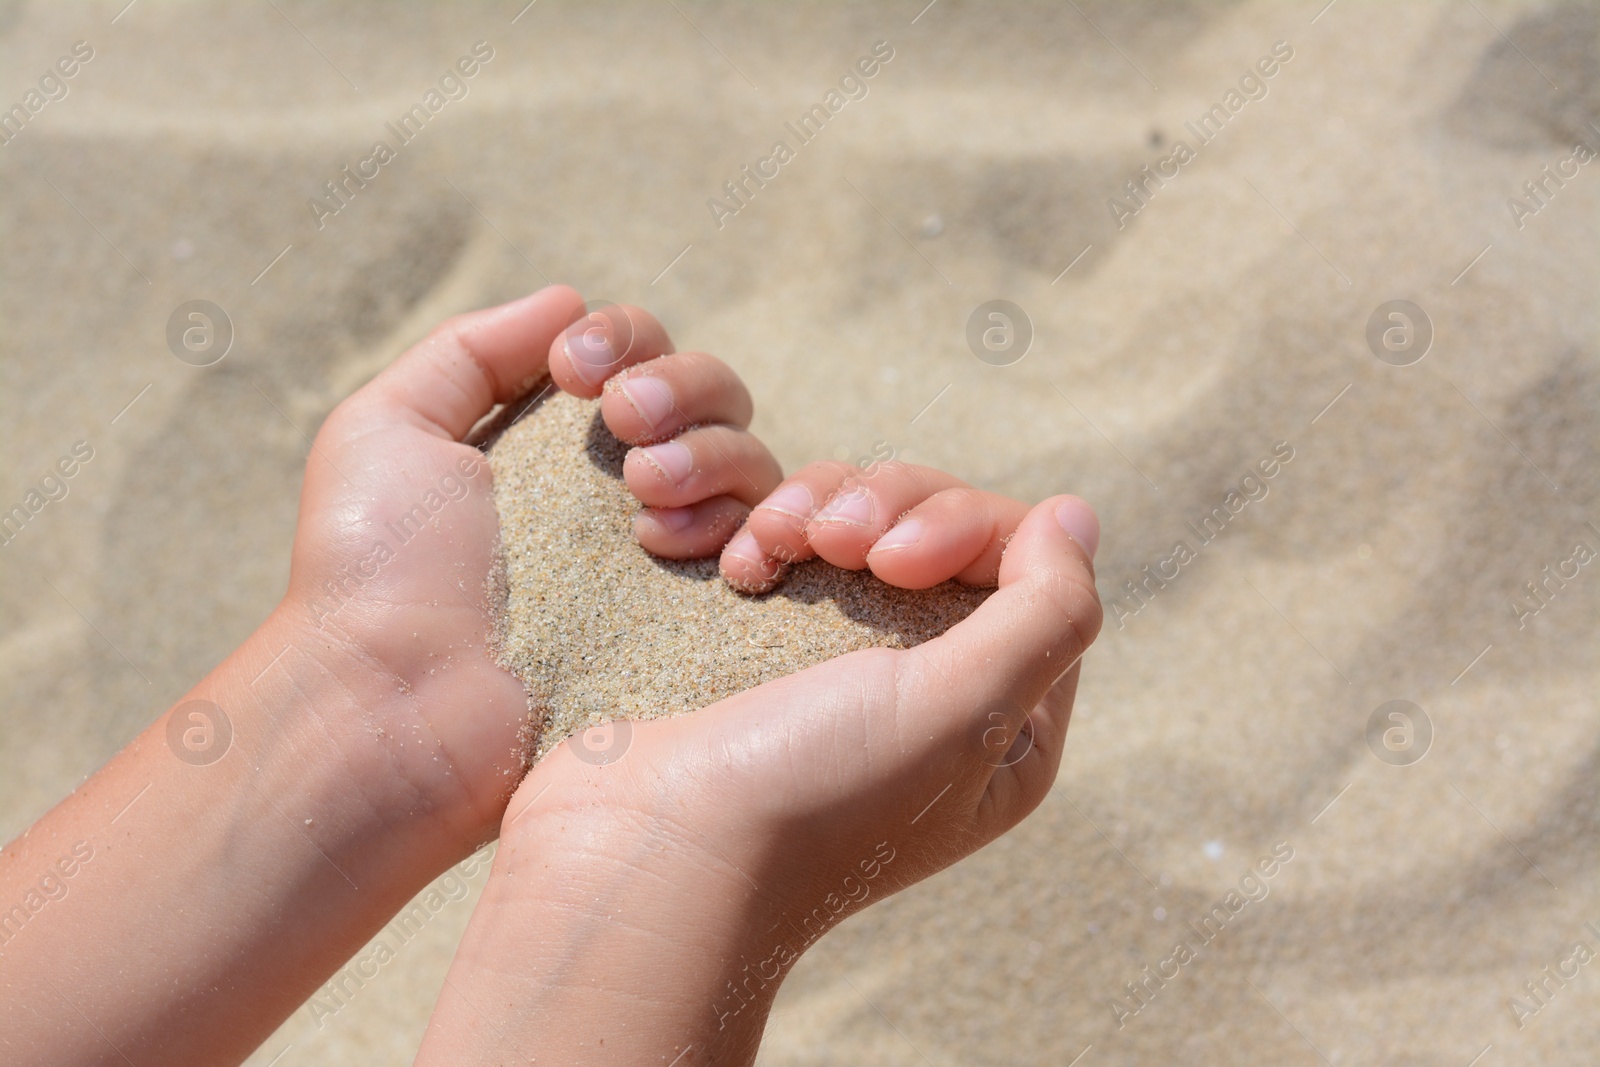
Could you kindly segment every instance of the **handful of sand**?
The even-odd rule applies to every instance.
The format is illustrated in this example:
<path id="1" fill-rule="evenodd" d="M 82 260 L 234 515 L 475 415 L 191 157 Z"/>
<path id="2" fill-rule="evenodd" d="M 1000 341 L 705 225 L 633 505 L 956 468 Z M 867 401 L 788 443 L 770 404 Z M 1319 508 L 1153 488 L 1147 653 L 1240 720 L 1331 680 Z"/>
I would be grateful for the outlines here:
<path id="1" fill-rule="evenodd" d="M 497 434 L 488 450 L 501 529 L 505 589 L 496 623 L 499 660 L 519 677 L 529 692 L 535 759 L 542 758 L 567 737 L 603 722 L 678 715 L 853 650 L 876 646 L 905 648 L 937 636 L 976 608 L 990 591 L 949 583 L 919 592 L 892 587 L 865 571 L 847 571 L 818 560 L 797 564 L 777 590 L 754 598 L 734 591 L 720 578 L 716 560 L 672 561 L 650 556 L 632 537 L 632 520 L 639 507 L 620 476 L 627 448 L 604 427 L 597 402 L 550 390 Z"/>

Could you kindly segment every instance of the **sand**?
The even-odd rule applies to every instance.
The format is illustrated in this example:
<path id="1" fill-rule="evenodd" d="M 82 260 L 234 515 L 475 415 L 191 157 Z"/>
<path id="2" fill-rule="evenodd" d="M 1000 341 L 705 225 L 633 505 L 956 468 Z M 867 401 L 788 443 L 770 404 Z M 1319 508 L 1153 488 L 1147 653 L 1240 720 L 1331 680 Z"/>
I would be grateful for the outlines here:
<path id="1" fill-rule="evenodd" d="M 1 103 L 10 104 L 80 37 L 98 55 L 0 156 L 0 505 L 14 502 L 81 438 L 96 456 L 0 555 L 0 837 L 19 833 L 247 636 L 283 594 L 307 440 L 333 405 L 446 315 L 518 296 L 550 279 L 657 312 L 680 344 L 722 355 L 751 386 L 758 432 L 785 464 L 875 455 L 875 444 L 1026 500 L 1075 491 L 1100 510 L 1099 585 L 1113 617 L 1087 658 L 1057 788 L 1016 831 L 955 868 L 851 919 L 808 952 L 783 987 L 760 1060 L 765 1067 L 1019 1063 L 1137 1064 L 1322 1063 L 1419 1065 L 1573 1063 L 1600 1060 L 1600 974 L 1589 964 L 1520 1030 L 1507 1007 L 1600 913 L 1599 570 L 1547 580 L 1600 520 L 1600 161 L 1581 166 L 1519 229 L 1506 204 L 1600 121 L 1594 5 L 1525 0 L 1130 2 L 742 5 L 557 3 L 478 5 L 136 3 L 0 3 Z M 328 1020 L 297 1012 L 251 1063 L 409 1065 L 471 903 L 459 901 Z M 497 50 L 471 88 L 319 230 L 306 205 L 480 38 Z M 896 57 L 719 230 L 705 204 L 882 39 Z M 1122 230 L 1105 205 L 1281 39 L 1296 54 Z M 1279 840 L 1296 855 L 1214 943 L 1120 1027 L 1110 1005 Z M 1126 598 L 1280 440 L 1296 457 L 1164 586 Z M 238 328 L 234 350 L 214 368 L 181 365 L 165 347 L 168 316 L 191 298 L 223 304 Z M 1019 303 L 1034 323 L 1033 350 L 1011 367 L 979 362 L 964 340 L 970 310 L 995 297 Z M 1395 298 L 1417 302 L 1435 326 L 1431 351 L 1409 368 L 1380 363 L 1364 338 L 1373 309 Z M 1394 698 L 1416 702 L 1435 726 L 1431 751 L 1412 767 L 1380 763 L 1365 741 L 1371 713 Z"/>
<path id="2" fill-rule="evenodd" d="M 619 719 L 652 719 L 685 713 L 842 654 L 868 647 L 906 648 L 939 635 L 979 605 L 990 591 L 950 583 L 917 592 L 889 587 L 865 571 L 846 571 L 816 559 L 793 565 L 775 591 L 756 597 L 737 592 L 720 579 L 715 560 L 672 561 L 652 557 L 634 542 L 631 520 L 640 508 L 620 478 L 627 449 L 600 421 L 598 400 L 583 400 L 549 388 L 547 382 L 532 389 L 533 403 L 507 405 L 523 414 L 499 434 L 488 451 L 501 525 L 505 599 L 496 619 L 499 659 L 529 690 L 534 758 L 542 758 L 570 736 L 596 724 Z"/>

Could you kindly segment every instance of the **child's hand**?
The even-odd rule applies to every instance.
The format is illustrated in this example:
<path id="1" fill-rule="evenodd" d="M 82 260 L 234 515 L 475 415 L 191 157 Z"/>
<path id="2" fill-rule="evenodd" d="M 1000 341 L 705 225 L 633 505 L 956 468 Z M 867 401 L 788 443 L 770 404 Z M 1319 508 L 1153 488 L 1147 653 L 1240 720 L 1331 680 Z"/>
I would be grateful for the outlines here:
<path id="1" fill-rule="evenodd" d="M 398 803 L 400 812 L 425 811 L 444 818 L 465 844 L 488 837 L 520 772 L 518 734 L 527 716 L 527 696 L 516 678 L 493 662 L 487 648 L 487 578 L 499 531 L 487 463 L 464 438 L 495 404 L 517 401 L 547 369 L 561 389 L 582 397 L 601 397 L 604 422 L 623 441 L 651 446 L 630 451 L 624 473 L 628 485 L 647 506 L 635 529 L 646 549 L 673 558 L 712 555 L 781 476 L 777 462 L 745 428 L 752 412 L 749 395 L 733 371 L 710 355 L 673 352 L 661 323 L 640 309 L 610 306 L 586 316 L 578 293 L 557 285 L 510 304 L 454 317 L 333 411 L 319 432 L 307 467 L 288 595 L 274 616 L 289 623 L 283 637 L 363 696 L 373 719 L 322 723 L 363 791 Z"/>
<path id="2" fill-rule="evenodd" d="M 722 553 L 720 565 L 726 581 L 745 592 L 763 592 L 780 583 L 785 565 L 818 556 L 836 566 L 853 570 L 868 568 L 880 579 L 905 588 L 927 588 L 953 578 L 968 585 L 995 586 L 1005 545 L 1029 510 L 1021 501 L 976 489 L 942 471 L 894 461 L 876 464 L 865 472 L 851 463 L 813 462 L 757 504 L 746 524 Z M 1098 526 L 1092 523 L 1073 533 L 1091 557 L 1097 547 Z"/>
<path id="3" fill-rule="evenodd" d="M 608 429 L 623 442 L 635 446 L 626 457 L 623 474 L 628 488 L 646 507 L 635 520 L 634 531 L 639 543 L 652 553 L 669 558 L 700 558 L 716 554 L 758 501 L 778 483 L 782 471 L 765 446 L 746 430 L 752 415 L 752 399 L 739 377 L 717 357 L 698 352 L 675 352 L 655 319 L 637 309 L 607 307 L 569 328 L 550 357 L 553 380 L 567 392 L 584 397 L 601 396 L 601 412 Z"/>
<path id="4" fill-rule="evenodd" d="M 870 649 L 835 659 L 678 718 L 630 723 L 630 740 L 616 761 L 598 766 L 563 744 L 533 770 L 508 809 L 495 866 L 451 971 L 417 1063 L 485 1062 L 512 1057 L 588 1063 L 750 1063 L 777 986 L 801 952 L 843 917 L 966 856 L 1014 825 L 1045 798 L 1061 757 L 1082 655 L 1102 621 L 1090 560 L 1100 532 L 1093 512 L 1076 497 L 1054 497 L 1032 508 L 973 491 L 936 472 L 901 466 L 866 480 L 873 507 L 862 524 L 834 528 L 835 516 L 753 512 L 752 527 L 770 517 L 773 542 L 922 585 L 964 572 L 1000 586 L 971 616 L 932 641 L 908 650 Z M 923 522 L 917 548 L 869 547 L 907 509 Z M 820 501 L 843 481 L 836 468 L 810 468 L 804 476 Z"/>
<path id="5" fill-rule="evenodd" d="M 647 464 L 628 479 L 650 504 L 677 508 L 641 520 L 641 540 L 658 552 L 709 553 L 779 479 L 776 463 L 744 430 L 750 399 L 731 372 L 708 356 L 674 355 L 661 325 L 642 311 L 613 307 L 582 320 L 583 301 L 571 288 L 552 287 L 517 302 L 451 319 L 328 416 L 308 458 L 288 592 L 267 622 L 163 716 L 0 855 L 0 900 L 37 896 L 38 873 L 60 869 L 63 854 L 94 865 L 17 939 L 6 934 L 0 1017 L 7 1062 L 100 1063 L 115 1049 L 118 1063 L 238 1063 L 426 883 L 494 833 L 521 768 L 519 733 L 528 713 L 524 689 L 487 651 L 488 578 L 499 529 L 487 463 L 464 438 L 495 404 L 515 401 L 549 369 L 563 388 L 590 397 L 626 368 L 628 386 L 606 396 L 605 419 L 623 438 L 665 441 L 692 425 L 657 463 L 669 469 L 686 449 L 694 469 L 681 485 L 664 485 Z M 55 973 L 71 998 L 31 977 Z M 63 961 L 93 961 L 64 978 Z"/>

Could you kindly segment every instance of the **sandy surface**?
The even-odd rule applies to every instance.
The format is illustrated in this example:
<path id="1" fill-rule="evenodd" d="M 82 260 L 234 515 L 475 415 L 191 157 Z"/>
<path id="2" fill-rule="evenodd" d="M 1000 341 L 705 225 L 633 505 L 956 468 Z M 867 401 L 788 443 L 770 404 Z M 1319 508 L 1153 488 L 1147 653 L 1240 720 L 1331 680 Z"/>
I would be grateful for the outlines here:
<path id="1" fill-rule="evenodd" d="M 942 633 L 974 610 L 990 592 L 950 582 L 930 590 L 902 590 L 878 581 L 867 571 L 847 571 L 813 559 L 789 568 L 777 590 L 758 597 L 741 594 L 720 579 L 716 559 L 672 561 L 649 556 L 633 539 L 632 522 L 640 507 L 621 479 L 627 449 L 600 421 L 600 404 L 560 393 L 547 379 L 505 414 L 519 418 L 496 436 L 488 453 L 501 525 L 503 572 L 494 578 L 505 599 L 495 614 L 499 659 L 525 683 L 531 705 L 528 738 L 535 759 L 576 734 L 584 757 L 608 762 L 619 749 L 613 726 L 591 740 L 585 732 L 604 723 L 681 715 L 848 652 L 871 647 L 909 648 Z"/>
<path id="2" fill-rule="evenodd" d="M 1600 979 L 1586 966 L 1519 1028 L 1507 1004 L 1600 922 L 1596 652 L 1600 571 L 1570 562 L 1579 543 L 1600 551 L 1597 300 L 1600 164 L 1567 164 L 1575 138 L 1600 143 L 1595 8 L 1503 2 L 977 5 L 743 8 L 654 3 L 606 11 L 550 0 L 466 7 L 168 4 L 0 4 L 0 102 L 9 106 L 80 39 L 95 55 L 0 155 L 0 438 L 8 508 L 81 440 L 94 456 L 0 553 L 0 836 L 12 836 L 90 772 L 253 628 L 282 592 L 306 438 L 333 405 L 444 314 L 516 296 L 552 278 L 657 310 L 681 345 L 713 350 L 740 367 L 759 404 L 756 426 L 790 469 L 813 457 L 896 454 L 1029 499 L 1072 490 L 1101 509 L 1099 581 L 1113 618 L 1089 659 L 1058 789 L 1026 824 L 970 861 L 852 920 L 809 952 L 783 990 L 762 1059 L 766 1065 L 1040 1063 L 1285 1063 L 1469 1064 L 1593 1062 Z M 459 893 L 337 1014 L 296 1013 L 254 1063 L 408 1064 L 473 897 Z M 320 229 L 308 204 L 481 39 L 495 58 Z M 894 57 L 719 228 L 708 203 L 880 42 Z M 223 306 L 237 337 L 220 364 L 191 368 L 167 350 L 168 317 L 193 298 Z M 1026 309 L 1034 339 L 1020 362 L 996 367 L 968 350 L 968 315 L 997 297 Z M 1421 305 L 1433 332 L 1425 358 L 1407 367 L 1379 361 L 1366 338 L 1374 310 L 1394 299 Z M 1412 701 L 1432 724 L 1427 758 L 1403 767 L 1379 761 L 1367 739 L 1369 718 L 1389 700 Z M 1281 40 L 1294 52 L 1207 144 L 1186 130 Z M 1208 944 L 1189 930 L 1282 841 L 1294 854 Z M 1121 229 L 1106 202 L 1183 139 L 1195 157 L 1175 169 Z M 1180 937 L 1199 948 L 1120 1028 L 1111 1000 L 1165 964 Z M 1245 482 L 1282 442 L 1293 458 Z"/>

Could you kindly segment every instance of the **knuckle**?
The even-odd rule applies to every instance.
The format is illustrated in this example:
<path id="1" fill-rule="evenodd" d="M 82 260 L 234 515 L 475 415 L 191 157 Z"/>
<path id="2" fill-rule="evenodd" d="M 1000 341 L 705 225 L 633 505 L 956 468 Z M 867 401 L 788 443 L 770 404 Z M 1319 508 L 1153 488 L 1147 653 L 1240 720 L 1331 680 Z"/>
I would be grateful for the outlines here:
<path id="1" fill-rule="evenodd" d="M 501 385 L 492 367 L 477 355 L 473 333 L 474 328 L 469 315 L 457 315 L 446 319 L 435 327 L 428 335 L 426 345 L 429 350 L 445 358 L 463 362 L 477 373 L 492 397 L 501 395 Z"/>
<path id="2" fill-rule="evenodd" d="M 797 473 L 794 480 L 805 482 L 809 485 L 837 485 L 850 475 L 855 468 L 851 464 L 833 460 L 817 460 L 809 463 Z"/>
<path id="3" fill-rule="evenodd" d="M 446 319 L 433 328 L 428 337 L 429 346 L 437 351 L 453 355 L 470 355 L 472 345 L 471 330 L 464 316 L 457 315 Z"/>
<path id="4" fill-rule="evenodd" d="M 1030 597 L 1046 604 L 1060 619 L 1060 635 L 1068 653 L 1075 656 L 1087 649 L 1097 637 L 1103 620 L 1103 611 L 1099 597 L 1093 583 L 1068 573 L 1055 572 L 1036 578 Z"/>
<path id="5" fill-rule="evenodd" d="M 959 486 L 940 491 L 932 496 L 942 505 L 947 505 L 962 512 L 981 512 L 988 509 L 989 495 L 981 490 L 966 486 Z"/>
<path id="6" fill-rule="evenodd" d="M 367 401 L 358 393 L 337 404 L 328 414 L 315 434 L 315 439 L 319 444 L 341 444 L 355 435 L 358 429 L 365 420 Z"/>
<path id="7" fill-rule="evenodd" d="M 697 349 L 676 353 L 671 357 L 697 373 L 736 377 L 731 367 L 722 359 L 712 354 Z"/>

